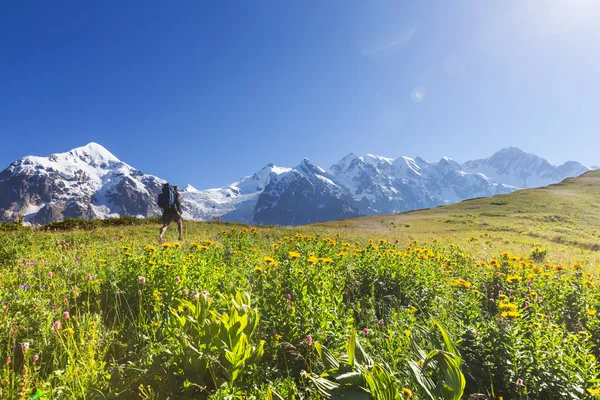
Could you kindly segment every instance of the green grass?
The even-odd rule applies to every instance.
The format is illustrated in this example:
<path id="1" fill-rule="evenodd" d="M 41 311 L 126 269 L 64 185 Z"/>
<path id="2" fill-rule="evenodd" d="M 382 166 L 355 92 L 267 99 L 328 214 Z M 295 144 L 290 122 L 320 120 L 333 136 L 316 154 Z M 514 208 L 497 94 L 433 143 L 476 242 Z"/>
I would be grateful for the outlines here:
<path id="1" fill-rule="evenodd" d="M 383 399 L 419 398 L 450 399 L 482 392 L 493 399 L 594 398 L 600 393 L 600 317 L 598 238 L 600 173 L 593 172 L 557 185 L 432 209 L 291 228 L 271 227 L 252 228 L 239 224 L 184 222 L 186 243 L 171 242 L 165 248 L 156 243 L 159 221 L 130 218 L 102 221 L 67 221 L 35 230 L 12 224 L 0 226 L 0 399 L 119 398 L 280 399 L 372 398 Z M 178 237 L 174 225 L 165 234 L 170 241 Z"/>
<path id="2" fill-rule="evenodd" d="M 600 170 L 588 172 L 577 178 L 569 178 L 560 183 L 542 188 L 521 190 L 505 195 L 469 200 L 447 206 L 392 215 L 365 217 L 314 225 L 316 229 L 350 232 L 360 235 L 376 235 L 403 242 L 409 239 L 428 241 L 435 239 L 459 244 L 483 258 L 503 250 L 526 255 L 531 247 L 540 246 L 549 249 L 548 258 L 556 262 L 579 262 L 598 263 L 600 246 Z"/>

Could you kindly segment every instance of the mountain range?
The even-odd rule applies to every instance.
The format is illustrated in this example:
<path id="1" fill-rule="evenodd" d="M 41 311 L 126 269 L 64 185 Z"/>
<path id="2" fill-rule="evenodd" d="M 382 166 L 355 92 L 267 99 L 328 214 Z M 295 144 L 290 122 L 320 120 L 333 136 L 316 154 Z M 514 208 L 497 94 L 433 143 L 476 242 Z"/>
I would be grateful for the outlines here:
<path id="1" fill-rule="evenodd" d="M 292 169 L 268 164 L 259 171 L 221 188 L 198 190 L 189 185 L 182 190 L 184 218 L 198 220 L 218 219 L 252 224 L 297 225 L 384 213 L 388 214 L 443 205 L 477 197 L 485 197 L 559 182 L 566 178 L 579 175 L 591 169 L 577 161 L 569 161 L 559 166 L 554 166 L 542 158 L 514 147 L 500 150 L 488 158 L 459 163 L 446 157 L 436 162 L 403 156 L 395 159 L 369 154 L 360 157 L 350 153 L 326 170 L 305 159 Z M 156 199 L 165 180 L 146 174 L 121 161 L 98 143 L 90 143 L 85 146 L 45 157 L 27 156 L 12 163 L 0 173 L 0 221 L 10 221 L 21 215 L 31 225 L 41 225 L 67 218 L 104 218 L 128 215 L 143 217 L 159 216 L 161 211 L 156 204 Z"/>

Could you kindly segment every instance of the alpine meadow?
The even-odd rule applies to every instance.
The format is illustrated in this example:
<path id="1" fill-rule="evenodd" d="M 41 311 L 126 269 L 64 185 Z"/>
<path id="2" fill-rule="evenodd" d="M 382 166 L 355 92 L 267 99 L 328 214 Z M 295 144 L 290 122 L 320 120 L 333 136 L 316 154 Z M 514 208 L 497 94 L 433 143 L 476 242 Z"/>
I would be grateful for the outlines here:
<path id="1" fill-rule="evenodd" d="M 186 242 L 155 243 L 155 219 L 64 220 L 41 228 L 24 227 L 17 223 L 2 225 L 0 299 L 2 306 L 0 392 L 3 398 L 118 398 L 295 399 L 445 399 L 478 398 L 503 399 L 598 398 L 599 392 L 600 297 L 598 293 L 600 172 L 592 171 L 555 185 L 462 202 L 429 210 L 361 218 L 290 228 L 214 222 L 186 222 Z"/>
<path id="2" fill-rule="evenodd" d="M 0 400 L 600 400 L 600 0 L 427 0 L 75 1 L 12 1 L 0 1 Z"/>

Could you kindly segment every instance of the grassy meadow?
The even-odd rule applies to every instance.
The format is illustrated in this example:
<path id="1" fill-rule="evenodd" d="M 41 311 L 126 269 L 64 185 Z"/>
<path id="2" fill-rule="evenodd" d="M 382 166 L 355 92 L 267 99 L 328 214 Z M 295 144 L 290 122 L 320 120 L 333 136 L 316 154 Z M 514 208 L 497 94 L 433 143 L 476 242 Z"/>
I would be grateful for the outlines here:
<path id="1" fill-rule="evenodd" d="M 156 243 L 157 221 L 67 222 L 36 230 L 8 224 L 0 227 L 0 399 L 190 399 L 600 399 L 600 331 L 598 282 L 600 278 L 600 173 L 592 172 L 557 185 L 421 211 L 333 222 L 300 227 L 249 227 L 236 224 L 185 222 L 185 242 L 177 242 L 174 225 L 165 235 L 173 241 Z"/>

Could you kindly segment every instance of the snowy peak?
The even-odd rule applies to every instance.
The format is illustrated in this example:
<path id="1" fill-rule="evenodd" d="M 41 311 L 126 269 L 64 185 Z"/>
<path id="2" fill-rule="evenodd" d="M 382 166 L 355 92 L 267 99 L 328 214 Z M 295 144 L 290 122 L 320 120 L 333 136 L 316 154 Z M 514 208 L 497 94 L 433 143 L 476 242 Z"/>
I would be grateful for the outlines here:
<path id="1" fill-rule="evenodd" d="M 315 175 L 327 175 L 326 171 L 322 168 L 311 163 L 309 159 L 305 158 L 304 158 L 300 164 L 296 167 L 294 169 L 298 172 L 302 174 Z"/>
<path id="2" fill-rule="evenodd" d="M 353 153 L 350 153 L 329 168 L 330 172 L 334 174 L 341 174 L 339 173 L 350 171 L 357 167 L 358 164 L 362 162 L 362 161 L 358 156 Z"/>
<path id="3" fill-rule="evenodd" d="M 67 153 L 80 158 L 80 159 L 98 163 L 107 162 L 120 162 L 120 160 L 109 151 L 101 145 L 94 142 L 91 142 L 86 145 L 81 147 L 75 148 Z"/>
<path id="4" fill-rule="evenodd" d="M 147 217 L 157 215 L 158 208 L 154 199 L 164 181 L 156 177 L 145 174 L 122 162 L 101 145 L 93 142 L 63 153 L 56 153 L 46 157 L 28 156 L 14 162 L 6 169 L 0 173 L 0 219 L 9 219 L 17 215 L 24 215 L 26 223 L 43 224 L 66 218 L 103 218 L 124 215 L 130 215 Z"/>
<path id="5" fill-rule="evenodd" d="M 194 187 L 192 185 L 188 184 L 183 190 L 182 192 L 184 193 L 197 192 L 199 191 Z"/>
<path id="6" fill-rule="evenodd" d="M 199 220 L 219 220 L 261 224 L 293 225 L 383 213 L 393 213 L 448 204 L 466 199 L 511 192 L 519 188 L 543 186 L 586 172 L 589 168 L 575 161 L 568 161 L 559 166 L 553 166 L 542 158 L 514 147 L 501 149 L 490 157 L 460 164 L 446 156 L 435 162 L 403 156 L 394 159 L 372 154 L 361 156 L 350 153 L 326 170 L 305 159 L 294 168 L 282 167 L 269 163 L 258 171 L 220 188 L 199 190 L 188 184 L 182 191 L 184 218 Z M 165 180 L 141 172 L 121 161 L 103 146 L 93 142 L 64 153 L 57 153 L 46 157 L 28 156 L 14 162 L 0 174 L 0 220 L 11 221 L 16 215 L 23 215 L 27 223 L 42 224 L 66 218 L 104 218 L 122 215 L 133 215 L 144 217 L 159 215 L 156 199 Z"/>
<path id="7" fill-rule="evenodd" d="M 570 176 L 577 176 L 591 169 L 578 162 L 567 162 L 560 166 L 554 166 L 544 159 L 532 153 L 527 153 L 515 147 L 503 148 L 488 158 L 469 161 L 465 162 L 462 167 L 465 171 L 475 173 L 480 173 L 485 175 L 495 181 L 521 188 L 529 188 L 545 186 L 549 184 L 559 182 Z"/>

